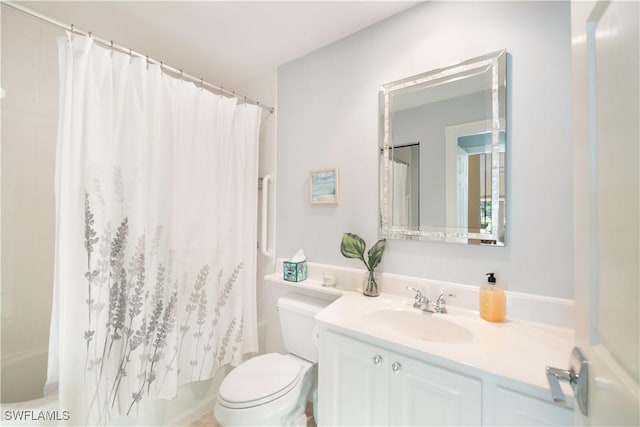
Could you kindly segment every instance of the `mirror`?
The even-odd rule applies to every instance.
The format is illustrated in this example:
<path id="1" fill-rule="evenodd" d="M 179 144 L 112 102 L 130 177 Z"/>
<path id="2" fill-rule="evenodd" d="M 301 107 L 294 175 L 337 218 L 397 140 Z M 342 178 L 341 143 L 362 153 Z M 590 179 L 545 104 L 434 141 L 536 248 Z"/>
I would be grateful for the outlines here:
<path id="1" fill-rule="evenodd" d="M 502 50 L 457 64 L 386 84 L 380 90 L 380 235 L 385 238 L 412 239 L 498 246 L 504 246 L 506 222 L 506 51 Z"/>

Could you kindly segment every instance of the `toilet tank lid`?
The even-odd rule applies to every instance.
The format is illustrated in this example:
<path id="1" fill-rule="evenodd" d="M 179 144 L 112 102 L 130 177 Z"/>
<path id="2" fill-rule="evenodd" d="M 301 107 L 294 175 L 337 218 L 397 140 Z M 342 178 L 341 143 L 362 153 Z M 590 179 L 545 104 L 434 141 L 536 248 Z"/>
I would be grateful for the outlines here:
<path id="1" fill-rule="evenodd" d="M 313 297 L 306 295 L 294 293 L 289 293 L 279 298 L 277 305 L 278 309 L 282 309 L 314 317 L 323 309 L 329 305 L 334 301 L 331 301 Z"/>

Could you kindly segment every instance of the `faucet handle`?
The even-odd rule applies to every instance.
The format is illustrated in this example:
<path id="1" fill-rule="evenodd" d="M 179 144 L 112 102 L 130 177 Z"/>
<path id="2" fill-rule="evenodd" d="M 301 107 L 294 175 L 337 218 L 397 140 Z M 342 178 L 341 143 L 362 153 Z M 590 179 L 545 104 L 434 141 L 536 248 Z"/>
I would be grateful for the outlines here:
<path id="1" fill-rule="evenodd" d="M 416 293 L 414 297 L 415 301 L 414 303 L 414 307 L 418 307 L 426 301 L 428 299 L 424 296 L 423 296 L 420 290 L 414 287 L 410 286 L 406 286 L 406 289 L 410 290 Z"/>
<path id="2" fill-rule="evenodd" d="M 423 296 L 420 290 L 414 287 L 410 286 L 406 286 L 406 289 L 409 290 L 410 290 L 416 293 L 415 298 L 418 299 L 423 298 Z"/>
<path id="3" fill-rule="evenodd" d="M 439 296 L 435 304 L 435 311 L 439 313 L 443 313 L 443 314 L 447 313 L 446 305 L 446 301 L 445 297 L 449 296 L 451 297 L 455 297 L 456 295 L 452 293 L 444 292 L 446 291 L 441 291 Z"/>
<path id="4" fill-rule="evenodd" d="M 456 295 L 452 293 L 441 290 L 441 291 L 437 300 L 438 303 L 446 303 L 445 297 L 456 297 Z"/>

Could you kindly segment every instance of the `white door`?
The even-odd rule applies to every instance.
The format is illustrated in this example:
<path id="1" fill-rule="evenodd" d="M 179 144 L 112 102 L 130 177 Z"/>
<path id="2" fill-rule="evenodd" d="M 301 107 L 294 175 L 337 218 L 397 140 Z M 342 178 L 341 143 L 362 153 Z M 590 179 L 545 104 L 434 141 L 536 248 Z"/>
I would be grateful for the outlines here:
<path id="1" fill-rule="evenodd" d="M 390 353 L 388 371 L 390 376 L 389 385 L 389 417 L 387 426 L 445 426 L 482 425 L 482 384 L 481 380 L 441 368 L 412 358 Z"/>
<path id="2" fill-rule="evenodd" d="M 640 5 L 638 1 L 610 2 L 573 1 L 572 6 L 573 123 L 574 153 L 574 234 L 576 321 L 576 344 L 590 363 L 588 417 L 576 408 L 575 419 L 577 425 L 640 425 L 639 375 L 640 345 L 639 283 L 640 269 L 640 213 L 639 104 L 640 88 L 639 39 Z"/>
<path id="3" fill-rule="evenodd" d="M 318 417 L 320 426 L 364 426 L 387 425 L 388 389 L 388 352 L 372 345 L 326 330 L 320 333 L 319 358 L 319 394 L 318 398 L 319 406 Z"/>

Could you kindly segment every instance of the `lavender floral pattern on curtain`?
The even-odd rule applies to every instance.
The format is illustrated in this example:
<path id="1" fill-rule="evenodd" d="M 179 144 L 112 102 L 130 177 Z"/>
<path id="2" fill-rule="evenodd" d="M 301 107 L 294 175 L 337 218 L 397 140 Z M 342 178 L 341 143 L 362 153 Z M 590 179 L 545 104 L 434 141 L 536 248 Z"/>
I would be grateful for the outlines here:
<path id="1" fill-rule="evenodd" d="M 60 41 L 61 103 L 56 169 L 56 256 L 48 384 L 58 384 L 61 404 L 73 414 L 71 424 L 104 425 L 115 416 L 143 414 L 147 400 L 175 398 L 179 385 L 212 378 L 223 365 L 240 363 L 246 354 L 257 351 L 255 244 L 257 237 L 257 149 L 260 109 L 207 91 L 163 73 L 159 67 L 95 45 L 91 38 L 69 35 Z"/>

